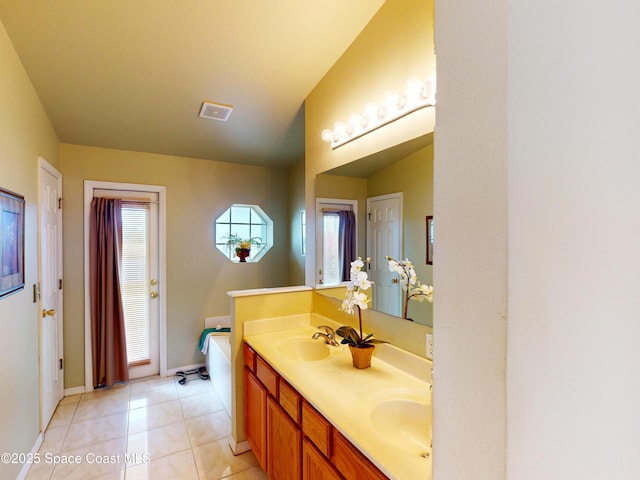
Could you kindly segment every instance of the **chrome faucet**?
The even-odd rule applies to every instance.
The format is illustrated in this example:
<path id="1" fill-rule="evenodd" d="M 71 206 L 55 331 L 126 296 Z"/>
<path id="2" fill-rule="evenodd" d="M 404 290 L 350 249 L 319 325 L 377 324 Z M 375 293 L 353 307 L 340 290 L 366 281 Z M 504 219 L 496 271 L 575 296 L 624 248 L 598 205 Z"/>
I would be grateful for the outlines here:
<path id="1" fill-rule="evenodd" d="M 314 333 L 312 337 L 315 340 L 322 336 L 325 340 L 325 343 L 334 346 L 339 346 L 339 344 L 336 340 L 336 333 L 331 327 L 327 326 L 317 326 L 318 330 L 324 330 L 324 332 L 319 331 Z"/>

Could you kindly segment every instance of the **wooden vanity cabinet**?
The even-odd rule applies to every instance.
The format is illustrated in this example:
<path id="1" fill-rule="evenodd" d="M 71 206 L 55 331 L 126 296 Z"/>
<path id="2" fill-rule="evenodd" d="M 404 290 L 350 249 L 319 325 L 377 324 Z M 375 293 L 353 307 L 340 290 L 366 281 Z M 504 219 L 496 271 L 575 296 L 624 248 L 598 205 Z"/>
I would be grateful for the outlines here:
<path id="1" fill-rule="evenodd" d="M 312 441 L 321 453 L 327 457 L 330 457 L 331 453 L 330 449 L 331 443 L 331 439 L 332 425 L 318 412 L 307 402 L 303 400 L 302 411 L 302 428 L 304 435 Z"/>
<path id="2" fill-rule="evenodd" d="M 267 390 L 255 376 L 247 366 L 244 370 L 244 394 L 245 398 L 244 407 L 244 413 L 245 435 L 262 469 L 266 470 L 267 466 L 266 457 L 266 418 Z"/>
<path id="3" fill-rule="evenodd" d="M 266 471 L 270 480 L 384 480 L 388 479 L 378 469 L 289 384 L 258 354 L 245 343 L 244 348 L 245 435 L 262 469 Z"/>
<path id="4" fill-rule="evenodd" d="M 267 470 L 269 479 L 282 480 L 299 480 L 301 476 L 301 446 L 302 434 L 300 428 L 293 422 L 285 411 L 281 408 L 273 397 L 269 396 L 267 400 Z"/>
<path id="5" fill-rule="evenodd" d="M 302 455 L 302 480 L 342 480 L 343 478 L 330 462 L 316 447 L 306 436 L 303 440 Z"/>
<path id="6" fill-rule="evenodd" d="M 333 428 L 333 462 L 336 468 L 349 480 L 385 480 L 388 478 L 379 471 L 377 467 L 372 463 L 358 450 L 339 432 Z"/>
<path id="7" fill-rule="evenodd" d="M 244 348 L 245 370 L 244 381 L 245 403 L 245 435 L 262 469 L 268 473 L 268 478 L 276 480 L 297 480 L 301 478 L 302 459 L 301 455 L 302 435 L 299 425 L 301 399 L 298 393 L 284 381 L 266 361 L 245 344 Z"/>

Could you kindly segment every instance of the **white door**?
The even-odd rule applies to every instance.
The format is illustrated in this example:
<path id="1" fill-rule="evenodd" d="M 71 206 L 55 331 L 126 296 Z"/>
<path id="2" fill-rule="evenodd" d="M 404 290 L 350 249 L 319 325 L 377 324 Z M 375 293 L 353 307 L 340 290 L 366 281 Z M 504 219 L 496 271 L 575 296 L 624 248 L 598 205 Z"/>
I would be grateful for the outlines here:
<path id="1" fill-rule="evenodd" d="M 41 301 L 42 312 L 40 330 L 40 357 L 41 383 L 40 387 L 41 397 L 41 426 L 42 432 L 46 428 L 60 400 L 63 396 L 64 386 L 62 291 L 62 214 L 61 203 L 62 175 L 44 159 L 40 159 L 39 172 L 39 207 L 40 223 L 39 227 L 40 243 Z"/>
<path id="2" fill-rule="evenodd" d="M 389 271 L 386 256 L 390 256 L 396 259 L 400 259 L 402 255 L 402 192 L 367 199 L 367 217 L 368 221 L 367 238 L 367 251 L 370 258 L 369 277 L 372 283 L 373 303 L 373 309 L 393 315 L 400 316 L 402 305 L 402 294 L 396 274 Z"/>
<path id="3" fill-rule="evenodd" d="M 163 261 L 165 257 L 164 210 L 165 188 L 160 186 L 85 181 L 85 243 L 89 243 L 89 213 L 91 200 L 95 197 L 122 198 L 123 240 L 121 286 L 125 318 L 130 379 L 159 374 L 166 375 L 166 336 L 165 269 Z M 90 311 L 85 307 L 85 383 L 87 387 L 93 385 L 92 367 Z M 89 271 L 85 266 L 85 303 L 90 305 L 89 292 Z M 90 259 L 85 258 L 86 265 Z"/>
<path id="4" fill-rule="evenodd" d="M 121 287 L 124 307 L 129 365 L 129 379 L 159 374 L 159 350 L 158 267 L 158 209 L 157 196 L 147 196 L 147 200 L 142 203 L 128 200 L 122 204 L 123 239 Z"/>

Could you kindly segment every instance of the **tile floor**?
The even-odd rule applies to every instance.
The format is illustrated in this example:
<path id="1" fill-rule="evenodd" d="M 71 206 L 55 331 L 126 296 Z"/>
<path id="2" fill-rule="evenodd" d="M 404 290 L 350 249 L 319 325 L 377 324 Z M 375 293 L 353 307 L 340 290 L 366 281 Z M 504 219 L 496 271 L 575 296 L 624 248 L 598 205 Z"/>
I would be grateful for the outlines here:
<path id="1" fill-rule="evenodd" d="M 231 428 L 231 422 L 210 381 L 194 380 L 180 386 L 174 377 L 150 377 L 112 388 L 64 398 L 59 404 L 47 429 L 40 450 L 40 463 L 32 465 L 27 480 L 79 479 L 130 480 L 204 480 L 217 479 L 240 480 L 265 480 L 267 475 L 257 466 L 256 458 L 251 451 L 234 457 L 228 445 Z M 70 462 L 78 459 L 79 463 L 53 463 L 57 460 Z"/>

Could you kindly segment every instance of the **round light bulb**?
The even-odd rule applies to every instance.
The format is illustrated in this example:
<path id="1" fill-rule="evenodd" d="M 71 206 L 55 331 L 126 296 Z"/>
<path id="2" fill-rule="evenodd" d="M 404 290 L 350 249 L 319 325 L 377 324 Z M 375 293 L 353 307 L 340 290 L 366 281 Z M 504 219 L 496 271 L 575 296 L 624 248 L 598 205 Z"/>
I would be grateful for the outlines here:
<path id="1" fill-rule="evenodd" d="M 420 98 L 424 89 L 424 82 L 420 79 L 416 77 L 412 77 L 407 81 L 405 90 L 407 97 L 412 99 L 416 99 Z"/>
<path id="2" fill-rule="evenodd" d="M 323 129 L 321 133 L 321 137 L 324 142 L 331 142 L 331 141 L 333 137 L 333 131 L 329 129 Z"/>
<path id="3" fill-rule="evenodd" d="M 401 110 L 406 107 L 408 100 L 407 94 L 403 93 L 404 94 L 399 94 L 396 99 L 396 106 L 398 110 Z"/>
<path id="4" fill-rule="evenodd" d="M 354 125 L 350 122 L 348 123 L 347 123 L 345 128 L 345 132 L 348 136 L 352 136 L 354 134 L 355 130 L 355 129 Z"/>

